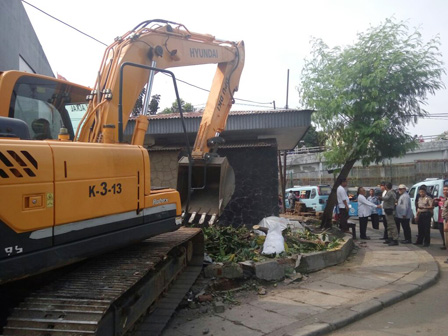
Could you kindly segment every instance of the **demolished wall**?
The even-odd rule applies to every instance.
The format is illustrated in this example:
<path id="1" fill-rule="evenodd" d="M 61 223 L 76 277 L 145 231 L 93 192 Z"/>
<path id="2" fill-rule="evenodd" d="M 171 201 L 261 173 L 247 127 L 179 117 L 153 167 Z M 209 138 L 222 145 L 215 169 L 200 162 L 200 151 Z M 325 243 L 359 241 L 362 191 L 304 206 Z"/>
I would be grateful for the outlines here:
<path id="1" fill-rule="evenodd" d="M 265 217 L 279 214 L 278 201 L 278 178 L 277 155 L 277 146 L 275 142 L 265 142 L 261 145 L 237 146 L 230 148 L 222 148 L 217 152 L 221 156 L 226 156 L 235 173 L 235 190 L 220 219 L 220 224 L 237 227 L 242 226 L 252 227 Z M 179 150 L 160 150 L 150 151 L 151 177 L 151 185 L 157 187 L 165 187 L 176 188 L 178 168 L 177 164 L 180 154 Z"/>
<path id="2" fill-rule="evenodd" d="M 265 217 L 273 215 L 278 216 L 279 212 L 278 201 L 278 177 L 277 154 L 277 146 L 274 144 L 268 147 L 242 148 L 230 149 L 222 149 L 219 151 L 220 155 L 227 156 L 230 164 L 234 169 L 236 182 L 234 195 L 229 203 L 226 207 L 220 219 L 221 222 L 235 227 L 244 225 L 250 228 Z"/>

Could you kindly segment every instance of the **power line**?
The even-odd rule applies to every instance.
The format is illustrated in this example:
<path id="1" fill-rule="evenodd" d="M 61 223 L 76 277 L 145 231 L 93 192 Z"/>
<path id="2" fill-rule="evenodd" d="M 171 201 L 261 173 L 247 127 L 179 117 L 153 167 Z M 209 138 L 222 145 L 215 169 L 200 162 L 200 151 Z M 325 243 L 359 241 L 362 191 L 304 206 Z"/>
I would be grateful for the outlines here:
<path id="1" fill-rule="evenodd" d="M 185 81 L 176 77 L 176 80 L 190 86 L 206 92 L 210 92 L 210 90 L 203 88 Z M 249 102 L 257 104 L 266 105 L 270 105 L 274 102 L 268 102 L 266 103 L 262 102 L 258 102 L 244 99 L 238 98 L 233 98 L 236 100 L 242 101 Z M 168 74 L 164 73 L 164 75 L 169 76 Z M 243 104 L 238 104 L 241 105 L 245 105 Z"/>
<path id="2" fill-rule="evenodd" d="M 232 105 L 241 105 L 248 106 L 257 107 L 261 107 L 266 108 L 266 106 L 258 105 L 249 104 L 239 103 L 235 103 Z"/>
<path id="3" fill-rule="evenodd" d="M 57 21 L 86 36 L 103 45 L 107 47 L 108 45 L 105 43 L 80 30 L 65 22 L 53 16 L 41 9 L 35 6 L 24 0 L 20 0 L 24 3 L 32 7 L 46 15 Z M 248 102 L 256 104 L 265 105 L 271 105 L 274 103 L 272 102 L 258 102 L 239 98 L 235 98 L 235 100 Z M 180 79 L 176 78 L 177 80 L 178 81 L 195 88 L 206 92 L 210 92 L 210 91 L 206 89 L 190 83 Z M 265 106 L 248 105 L 248 106 L 264 107 Z M 248 104 L 237 104 L 240 105 L 246 105 Z M 164 73 L 164 75 L 170 76 L 169 75 Z"/>
<path id="4" fill-rule="evenodd" d="M 59 22 L 73 29 L 82 34 L 107 47 L 108 46 L 106 43 L 102 42 L 88 34 L 83 32 L 80 30 L 61 20 L 53 16 L 46 12 L 31 4 L 24 0 L 22 0 L 22 2 L 32 7 L 46 15 Z"/>

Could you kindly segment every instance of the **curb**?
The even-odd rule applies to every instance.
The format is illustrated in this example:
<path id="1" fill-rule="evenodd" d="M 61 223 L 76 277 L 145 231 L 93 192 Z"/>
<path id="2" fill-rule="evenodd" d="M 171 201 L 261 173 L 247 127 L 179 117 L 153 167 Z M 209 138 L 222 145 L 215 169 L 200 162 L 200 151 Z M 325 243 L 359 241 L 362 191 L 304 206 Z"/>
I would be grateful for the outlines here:
<path id="1" fill-rule="evenodd" d="M 347 258 L 353 250 L 355 244 L 351 235 L 346 235 L 342 238 L 344 242 L 341 246 L 334 250 L 328 251 L 314 252 L 301 255 L 301 259 L 300 264 L 295 270 L 305 274 L 319 271 L 328 267 L 336 265 L 345 262 Z"/>
<path id="2" fill-rule="evenodd" d="M 337 307 L 318 315 L 305 319 L 294 325 L 292 330 L 287 327 L 284 329 L 289 329 L 286 334 L 292 336 L 315 336 L 324 335 L 366 317 L 423 291 L 436 283 L 440 275 L 440 271 L 437 263 L 431 255 L 425 251 L 414 251 L 418 254 L 421 261 L 418 271 L 421 275 L 407 283 L 406 278 L 411 275 L 408 275 L 394 283 L 382 287 L 386 292 L 379 295 L 368 298 L 363 302 L 357 303 L 350 306 L 341 307 Z"/>

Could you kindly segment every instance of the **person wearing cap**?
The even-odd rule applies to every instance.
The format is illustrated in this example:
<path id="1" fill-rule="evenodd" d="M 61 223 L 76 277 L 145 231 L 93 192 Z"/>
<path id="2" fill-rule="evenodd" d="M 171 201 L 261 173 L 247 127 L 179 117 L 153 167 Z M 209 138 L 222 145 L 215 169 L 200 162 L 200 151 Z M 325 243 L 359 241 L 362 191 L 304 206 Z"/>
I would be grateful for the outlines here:
<path id="1" fill-rule="evenodd" d="M 406 190 L 407 189 L 404 184 L 400 184 L 398 188 L 399 196 L 396 207 L 396 213 L 395 217 L 403 229 L 404 236 L 404 240 L 400 242 L 404 244 L 408 244 L 412 243 L 412 238 L 410 224 L 410 220 L 412 215 L 411 202 L 409 195 Z"/>
<path id="2" fill-rule="evenodd" d="M 417 240 L 413 245 L 422 245 L 427 248 L 430 244 L 430 231 L 431 219 L 433 211 L 433 199 L 427 195 L 426 187 L 422 185 L 419 189 L 419 194 L 420 196 L 418 200 L 417 214 L 418 232 Z"/>
<path id="3" fill-rule="evenodd" d="M 398 240 L 398 234 L 396 225 L 394 225 L 394 212 L 396 200 L 396 194 L 392 189 L 392 185 L 389 181 L 386 185 L 386 192 L 382 198 L 383 203 L 382 205 L 388 225 L 387 226 L 388 236 L 389 240 L 387 240 L 383 243 L 393 246 L 399 245 Z"/>

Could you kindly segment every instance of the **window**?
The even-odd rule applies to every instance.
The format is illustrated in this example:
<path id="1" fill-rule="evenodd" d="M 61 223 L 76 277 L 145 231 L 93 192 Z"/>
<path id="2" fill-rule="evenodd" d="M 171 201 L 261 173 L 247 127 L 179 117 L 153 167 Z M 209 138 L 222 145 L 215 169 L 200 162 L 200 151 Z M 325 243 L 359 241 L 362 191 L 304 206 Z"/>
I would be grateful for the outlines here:
<path id="1" fill-rule="evenodd" d="M 435 185 L 433 191 L 432 196 L 433 194 L 434 199 L 435 198 L 439 196 L 439 185 Z"/>
<path id="2" fill-rule="evenodd" d="M 315 198 L 317 194 L 315 189 L 312 189 L 311 191 L 310 198 L 313 199 Z"/>
<path id="3" fill-rule="evenodd" d="M 331 187 L 329 186 L 320 186 L 318 187 L 319 195 L 330 195 L 331 191 Z"/>
<path id="4" fill-rule="evenodd" d="M 28 124 L 30 132 L 31 139 L 41 140 L 48 139 L 57 139 L 61 127 L 68 128 L 71 140 L 74 138 L 73 122 L 76 122 L 76 118 L 72 122 L 71 118 L 74 114 L 72 106 L 85 106 L 87 90 L 79 87 L 61 83 L 47 79 L 29 76 L 23 76 L 17 80 L 11 96 L 9 117 L 23 120 Z M 78 118 L 77 123 L 80 123 Z"/>
<path id="5" fill-rule="evenodd" d="M 410 198 L 415 198 L 415 192 L 416 188 L 414 186 L 409 192 Z"/>
<path id="6" fill-rule="evenodd" d="M 302 190 L 301 193 L 300 198 L 303 199 L 309 199 L 310 197 L 310 195 L 311 191 L 309 190 Z"/>

